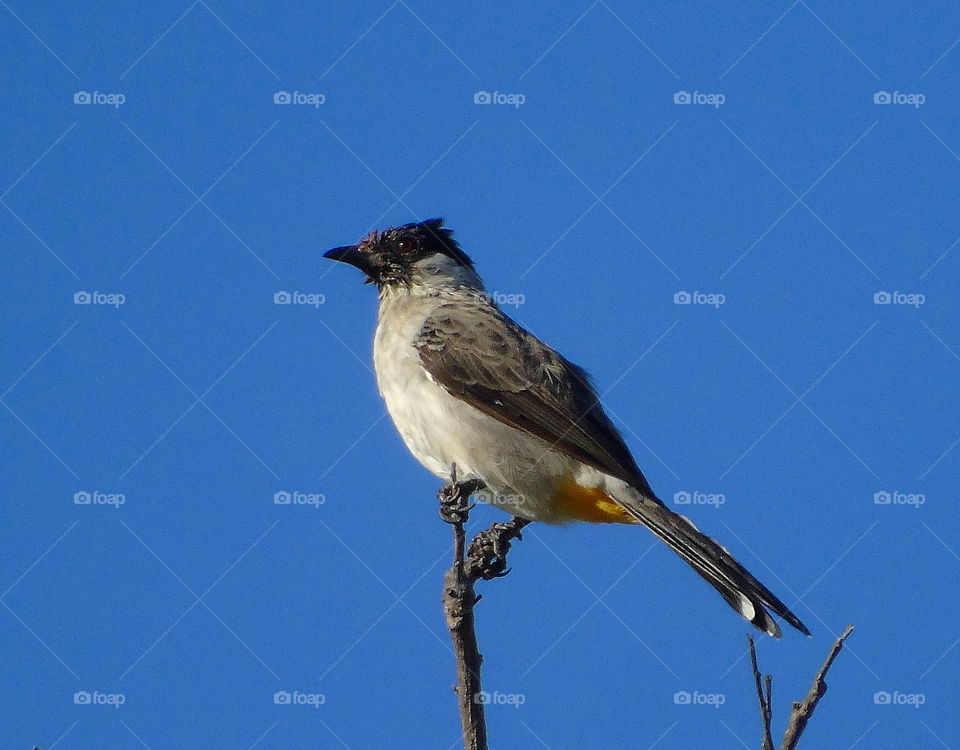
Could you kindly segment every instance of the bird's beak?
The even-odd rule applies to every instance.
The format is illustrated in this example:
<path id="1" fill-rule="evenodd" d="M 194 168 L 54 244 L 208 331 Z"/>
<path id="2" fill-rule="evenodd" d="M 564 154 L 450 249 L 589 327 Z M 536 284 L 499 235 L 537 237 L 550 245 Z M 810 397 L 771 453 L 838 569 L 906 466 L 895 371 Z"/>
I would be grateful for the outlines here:
<path id="1" fill-rule="evenodd" d="M 368 254 L 361 251 L 357 245 L 334 248 L 325 253 L 323 257 L 352 265 L 360 270 L 369 276 L 373 270 L 373 265 Z"/>

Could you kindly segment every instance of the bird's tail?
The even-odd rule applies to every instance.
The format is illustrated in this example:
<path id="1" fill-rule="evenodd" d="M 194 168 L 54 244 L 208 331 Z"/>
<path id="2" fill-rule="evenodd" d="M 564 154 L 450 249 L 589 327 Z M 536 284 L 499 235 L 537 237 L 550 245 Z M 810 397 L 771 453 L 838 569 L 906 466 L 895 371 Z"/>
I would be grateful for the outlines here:
<path id="1" fill-rule="evenodd" d="M 776 637 L 781 637 L 780 629 L 769 613 L 775 614 L 806 635 L 811 635 L 805 625 L 788 609 L 786 605 L 739 563 L 727 550 L 714 540 L 701 532 L 685 517 L 670 510 L 658 499 L 631 488 L 630 498 L 617 498 L 627 512 L 652 531 L 712 585 L 731 606 L 758 629 Z"/>

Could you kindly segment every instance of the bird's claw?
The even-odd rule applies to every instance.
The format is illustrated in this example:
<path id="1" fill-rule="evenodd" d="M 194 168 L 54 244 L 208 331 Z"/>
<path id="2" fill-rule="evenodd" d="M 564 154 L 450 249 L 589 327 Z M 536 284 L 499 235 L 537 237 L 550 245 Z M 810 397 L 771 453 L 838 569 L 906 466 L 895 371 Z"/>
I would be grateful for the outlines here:
<path id="1" fill-rule="evenodd" d="M 507 554 L 510 548 L 510 542 L 504 533 L 511 529 L 511 524 L 503 523 L 495 523 L 488 529 L 477 534 L 470 544 L 469 557 L 472 569 L 477 577 L 489 580 L 506 576 L 511 570 L 506 567 L 507 561 Z"/>
<path id="2" fill-rule="evenodd" d="M 462 481 L 455 481 L 443 486 L 438 492 L 440 503 L 439 514 L 444 521 L 450 524 L 461 524 L 466 522 L 469 513 L 476 505 L 470 503 L 470 496 L 483 487 L 483 483 L 478 478 Z"/>

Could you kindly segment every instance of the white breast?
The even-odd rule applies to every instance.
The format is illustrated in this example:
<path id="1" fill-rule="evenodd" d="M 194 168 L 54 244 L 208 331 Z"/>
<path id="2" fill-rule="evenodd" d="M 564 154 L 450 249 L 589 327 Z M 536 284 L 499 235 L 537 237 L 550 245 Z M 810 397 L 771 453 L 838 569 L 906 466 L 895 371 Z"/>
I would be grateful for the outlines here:
<path id="1" fill-rule="evenodd" d="M 440 302 L 434 298 L 422 298 L 387 296 L 382 301 L 381 312 L 374 343 L 374 363 L 379 388 L 395 425 L 408 448 L 425 467 L 438 476 L 449 479 L 452 463 L 458 464 L 458 478 L 465 478 L 469 470 L 467 456 L 460 448 L 457 436 L 463 434 L 465 425 L 473 416 L 468 411 L 483 415 L 454 398 L 428 375 L 422 366 L 413 342 L 425 319 Z"/>
<path id="2" fill-rule="evenodd" d="M 555 481 L 562 476 L 582 473 L 586 466 L 556 451 L 540 440 L 488 416 L 478 409 L 455 397 L 433 380 L 423 367 L 413 343 L 426 318 L 436 307 L 450 299 L 416 297 L 405 294 L 387 295 L 381 301 L 380 317 L 374 343 L 374 362 L 378 385 L 392 419 L 409 450 L 429 471 L 449 481 L 452 465 L 457 464 L 458 479 L 480 478 L 488 489 L 490 502 L 513 514 L 536 520 L 557 521 L 552 508 L 551 494 Z M 601 473 L 590 470 L 598 482 Z"/>

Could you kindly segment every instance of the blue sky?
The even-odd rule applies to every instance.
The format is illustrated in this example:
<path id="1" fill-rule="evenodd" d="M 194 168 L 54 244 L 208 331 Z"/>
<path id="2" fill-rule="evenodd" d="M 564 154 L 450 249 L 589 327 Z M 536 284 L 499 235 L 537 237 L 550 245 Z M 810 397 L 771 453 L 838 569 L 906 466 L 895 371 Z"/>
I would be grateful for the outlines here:
<path id="1" fill-rule="evenodd" d="M 4 485 L 0 603 L 4 748 L 348 748 L 457 746 L 453 665 L 438 599 L 451 536 L 436 514 L 437 480 L 415 463 L 391 428 L 369 367 L 376 298 L 354 270 L 321 260 L 322 251 L 389 225 L 442 214 L 513 317 L 592 372 L 611 413 L 658 493 L 724 543 L 806 620 L 814 635 L 759 641 L 762 668 L 773 673 L 778 728 L 847 622 L 858 628 L 835 666 L 805 747 L 958 748 L 960 530 L 954 496 L 958 472 L 960 110 L 956 107 L 960 13 L 954 4 L 710 4 L 699 9 L 597 0 L 543 10 L 541 4 L 398 2 L 315 3 L 161 2 L 144 5 L 9 2 L 0 9 L 5 114 L 0 165 L 0 241 L 4 262 L 0 429 Z M 478 615 L 487 689 L 503 701 L 487 710 L 493 747 L 759 747 L 759 723 L 745 652 L 746 625 L 676 557 L 640 528 L 533 526 L 512 553 L 510 578 L 483 585 Z M 503 515 L 482 506 L 473 521 L 483 526 Z"/>

